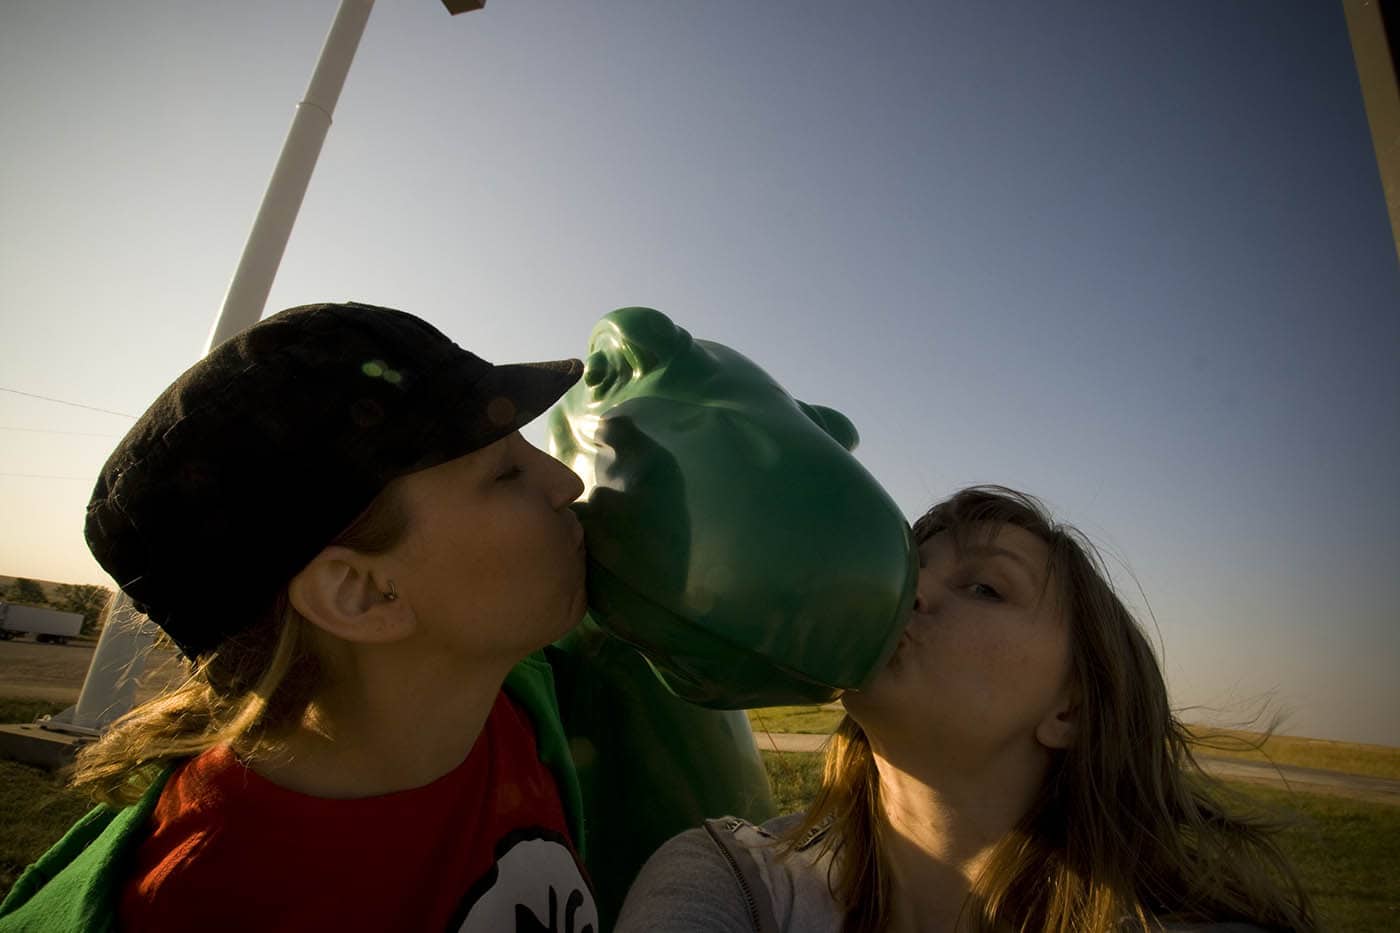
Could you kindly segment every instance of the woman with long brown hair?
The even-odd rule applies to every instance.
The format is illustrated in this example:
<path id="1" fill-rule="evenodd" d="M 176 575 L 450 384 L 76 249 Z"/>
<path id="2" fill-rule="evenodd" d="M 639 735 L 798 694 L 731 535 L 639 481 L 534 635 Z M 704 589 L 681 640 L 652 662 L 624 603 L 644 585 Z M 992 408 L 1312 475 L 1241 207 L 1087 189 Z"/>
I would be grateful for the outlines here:
<path id="1" fill-rule="evenodd" d="M 1000 487 L 975 487 L 939 503 L 913 525 L 922 566 L 913 616 L 892 659 L 865 690 L 842 698 L 848 714 L 828 743 L 821 787 L 810 809 L 757 827 L 735 819 L 714 821 L 670 841 L 647 864 L 629 896 L 618 930 L 722 931 L 1034 931 L 1316 929 L 1312 906 L 1263 821 L 1231 813 L 1218 786 L 1193 762 L 1190 736 L 1172 713 L 1160 667 L 1138 624 L 1114 592 L 1095 549 L 1070 527 L 1053 522 L 1037 499 Z"/>

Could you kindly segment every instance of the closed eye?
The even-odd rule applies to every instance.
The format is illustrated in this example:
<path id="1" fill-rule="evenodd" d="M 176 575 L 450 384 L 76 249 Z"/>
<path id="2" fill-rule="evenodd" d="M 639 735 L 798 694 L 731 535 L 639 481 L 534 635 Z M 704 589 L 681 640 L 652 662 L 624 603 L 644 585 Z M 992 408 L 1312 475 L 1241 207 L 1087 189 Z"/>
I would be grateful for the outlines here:
<path id="1" fill-rule="evenodd" d="M 973 595 L 982 599 L 987 599 L 995 601 L 1002 601 L 1003 597 L 993 586 L 983 583 L 972 583 L 965 588 Z"/>
<path id="2" fill-rule="evenodd" d="M 517 465 L 512 465 L 497 477 L 497 481 L 509 481 L 523 475 L 523 469 Z"/>

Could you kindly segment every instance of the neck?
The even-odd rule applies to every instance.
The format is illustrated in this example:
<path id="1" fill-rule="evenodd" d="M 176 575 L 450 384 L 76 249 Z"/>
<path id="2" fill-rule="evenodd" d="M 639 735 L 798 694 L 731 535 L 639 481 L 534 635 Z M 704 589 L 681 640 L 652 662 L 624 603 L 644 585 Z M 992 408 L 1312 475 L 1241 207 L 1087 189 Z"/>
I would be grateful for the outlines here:
<path id="1" fill-rule="evenodd" d="M 284 741 L 278 751 L 254 760 L 255 771 L 283 787 L 313 796 L 333 798 L 367 797 L 420 787 L 448 773 L 468 756 L 495 702 L 510 666 L 483 666 L 465 675 L 461 666 L 441 656 L 430 658 L 382 647 L 370 652 L 348 650 L 331 656 L 323 686 L 314 697 L 298 728 Z"/>
<path id="2" fill-rule="evenodd" d="M 1048 756 L 1038 746 L 1004 751 L 973 767 L 932 754 L 926 743 L 912 754 L 878 746 L 872 739 L 880 779 L 882 846 L 890 874 L 893 906 L 891 932 L 948 933 L 969 929 L 972 914 L 964 908 L 973 886 L 999 842 L 1007 836 L 1031 806 L 1048 769 Z"/>

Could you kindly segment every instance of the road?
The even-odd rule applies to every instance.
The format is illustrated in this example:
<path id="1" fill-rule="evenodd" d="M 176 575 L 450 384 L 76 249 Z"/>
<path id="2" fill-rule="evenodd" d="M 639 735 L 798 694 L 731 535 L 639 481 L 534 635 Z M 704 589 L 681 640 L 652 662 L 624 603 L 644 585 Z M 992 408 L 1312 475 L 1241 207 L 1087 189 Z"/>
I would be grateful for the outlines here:
<path id="1" fill-rule="evenodd" d="M 69 704 L 76 702 L 94 652 L 94 645 L 80 642 L 67 645 L 40 644 L 30 640 L 0 641 L 0 697 L 40 699 Z M 177 682 L 185 675 L 175 653 L 153 650 L 147 665 L 147 672 L 138 688 L 137 698 L 142 701 L 157 692 L 170 682 Z"/>

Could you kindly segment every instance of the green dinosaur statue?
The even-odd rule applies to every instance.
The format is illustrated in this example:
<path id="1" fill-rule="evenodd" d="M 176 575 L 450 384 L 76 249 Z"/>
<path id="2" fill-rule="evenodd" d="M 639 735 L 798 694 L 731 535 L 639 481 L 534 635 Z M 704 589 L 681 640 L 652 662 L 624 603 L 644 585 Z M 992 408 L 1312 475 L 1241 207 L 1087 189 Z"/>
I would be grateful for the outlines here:
<path id="1" fill-rule="evenodd" d="M 592 331 L 583 379 L 548 413 L 550 451 L 584 478 L 585 493 L 575 508 L 587 533 L 590 618 L 551 651 L 562 710 L 585 800 L 589 863 L 602 915 L 611 918 L 641 862 L 666 838 L 709 817 L 732 813 L 758 822 L 774 814 L 773 799 L 743 708 L 825 702 L 866 683 L 893 651 L 913 603 L 918 564 L 908 524 L 889 496 L 849 452 L 858 443 L 854 425 L 837 411 L 796 401 L 756 364 L 724 345 L 695 339 L 657 310 L 627 307 L 604 316 Z"/>
<path id="2" fill-rule="evenodd" d="M 729 347 L 693 338 L 657 310 L 628 307 L 606 315 L 593 329 L 583 378 L 549 414 L 551 452 L 582 476 L 587 490 L 576 509 L 588 535 L 590 611 L 603 629 L 642 650 L 670 691 L 692 702 L 718 709 L 825 702 L 864 684 L 892 652 L 912 604 L 918 564 L 907 523 L 890 497 L 848 452 L 858 442 L 853 424 L 837 411 L 796 401 L 759 367 Z"/>

